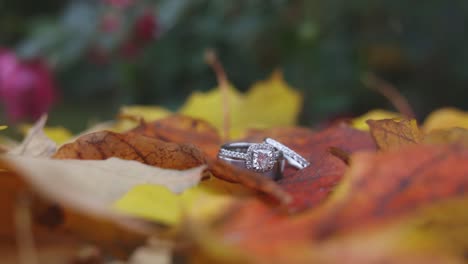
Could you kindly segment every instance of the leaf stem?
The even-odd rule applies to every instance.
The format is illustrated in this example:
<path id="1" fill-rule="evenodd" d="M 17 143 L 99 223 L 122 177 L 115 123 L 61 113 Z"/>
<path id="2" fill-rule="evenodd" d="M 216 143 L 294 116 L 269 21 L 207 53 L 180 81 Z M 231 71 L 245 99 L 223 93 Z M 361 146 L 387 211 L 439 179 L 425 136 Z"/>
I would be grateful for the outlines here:
<path id="1" fill-rule="evenodd" d="M 223 67 L 218 58 L 214 50 L 210 49 L 205 52 L 205 59 L 208 65 L 210 65 L 215 73 L 217 78 L 218 86 L 220 90 L 222 98 L 223 124 L 223 141 L 225 142 L 229 140 L 230 124 L 230 115 L 229 92 L 229 82 Z"/>
<path id="2" fill-rule="evenodd" d="M 389 100 L 392 104 L 397 110 L 399 112 L 406 117 L 412 119 L 416 117 L 407 99 L 400 93 L 396 87 L 382 79 L 381 79 L 372 73 L 366 73 L 361 78 L 362 82 L 369 88 L 379 93 Z"/>

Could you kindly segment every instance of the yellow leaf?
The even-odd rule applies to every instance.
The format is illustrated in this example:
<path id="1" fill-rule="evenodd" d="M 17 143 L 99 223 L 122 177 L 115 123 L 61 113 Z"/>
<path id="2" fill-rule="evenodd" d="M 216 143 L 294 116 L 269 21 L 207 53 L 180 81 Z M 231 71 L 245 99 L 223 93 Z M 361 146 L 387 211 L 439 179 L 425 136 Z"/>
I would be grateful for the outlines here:
<path id="1" fill-rule="evenodd" d="M 220 208 L 223 208 L 233 201 L 233 196 L 229 193 L 238 191 L 239 186 L 235 184 L 228 184 L 232 187 L 225 188 L 226 184 L 213 177 L 208 180 L 203 181 L 199 185 L 186 190 L 181 194 L 175 194 L 163 186 L 146 184 L 137 186 L 132 189 L 114 204 L 114 208 L 121 212 L 129 214 L 169 225 L 175 225 L 180 224 L 183 216 L 186 216 L 196 220 L 207 219 L 217 215 L 221 211 Z M 224 188 L 219 185 L 224 185 Z"/>
<path id="2" fill-rule="evenodd" d="M 268 80 L 260 81 L 254 84 L 251 89 L 247 92 L 243 108 L 251 112 L 242 112 L 241 119 L 241 124 L 244 124 L 245 128 L 266 128 L 278 126 L 291 126 L 296 124 L 298 115 L 301 109 L 302 101 L 301 95 L 284 81 L 281 71 L 275 71 Z"/>
<path id="3" fill-rule="evenodd" d="M 8 126 L 4 125 L 0 125 L 0 130 L 4 130 L 7 129 Z"/>
<path id="4" fill-rule="evenodd" d="M 183 106 L 180 108 L 179 112 L 186 115 L 205 120 L 212 124 L 221 132 L 222 130 L 224 117 L 223 114 L 223 97 L 220 91 L 219 86 L 207 92 L 197 92 L 192 93 Z M 236 130 L 239 125 L 239 116 L 243 108 L 244 95 L 242 94 L 230 85 L 227 90 L 229 99 L 230 117 L 231 135 L 238 133 Z"/>
<path id="5" fill-rule="evenodd" d="M 295 124 L 302 105 L 302 99 L 300 93 L 286 84 L 280 72 L 275 72 L 268 80 L 260 81 L 255 84 L 246 94 L 242 94 L 233 87 L 229 85 L 228 92 L 230 115 L 230 138 L 237 138 L 241 136 L 249 128 L 266 128 L 278 126 L 289 126 Z M 222 109 L 223 105 L 222 95 L 219 88 L 217 88 L 205 93 L 195 92 L 191 95 L 179 112 L 183 114 L 206 120 L 222 131 L 223 123 L 224 118 Z"/>
<path id="6" fill-rule="evenodd" d="M 365 131 L 369 131 L 369 127 L 366 121 L 369 120 L 380 120 L 385 119 L 402 118 L 401 114 L 385 110 L 380 109 L 376 109 L 368 112 L 352 120 L 352 126 L 357 129 Z"/>
<path id="7" fill-rule="evenodd" d="M 433 130 L 426 134 L 424 138 L 424 143 L 438 145 L 449 144 L 454 143 L 459 144 L 463 146 L 468 147 L 468 129 L 456 127 L 449 129 L 441 129 Z"/>
<path id="8" fill-rule="evenodd" d="M 423 125 L 423 129 L 427 132 L 438 129 L 447 129 L 457 127 L 468 129 L 468 112 L 463 111 L 455 108 L 441 108 L 431 113 L 426 119 Z"/>
<path id="9" fill-rule="evenodd" d="M 69 130 L 65 128 L 60 126 L 56 126 L 52 127 L 48 126 L 50 127 L 44 127 L 43 130 L 46 136 L 52 140 L 59 145 L 64 143 L 71 139 L 73 135 Z M 28 124 L 22 124 L 18 128 L 22 134 L 26 136 L 31 128 L 32 128 L 32 125 Z"/>

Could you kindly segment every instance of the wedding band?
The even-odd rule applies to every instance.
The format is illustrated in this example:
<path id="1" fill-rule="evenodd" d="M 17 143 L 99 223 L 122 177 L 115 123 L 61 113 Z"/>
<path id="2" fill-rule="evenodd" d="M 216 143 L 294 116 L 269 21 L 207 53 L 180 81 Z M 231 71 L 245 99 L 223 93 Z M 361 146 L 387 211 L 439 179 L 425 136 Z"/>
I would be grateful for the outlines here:
<path id="1" fill-rule="evenodd" d="M 234 143 L 229 143 L 222 146 L 218 154 L 218 158 L 239 167 L 246 168 L 253 171 L 261 173 L 273 179 L 277 179 L 282 177 L 283 169 L 284 171 L 285 161 L 282 152 L 270 145 L 265 143 L 260 143 L 236 142 Z"/>
<path id="2" fill-rule="evenodd" d="M 310 164 L 307 160 L 300 155 L 283 144 L 271 138 L 265 138 L 264 142 L 272 146 L 283 153 L 283 155 L 290 165 L 297 168 L 298 169 L 303 169 L 309 166 Z"/>

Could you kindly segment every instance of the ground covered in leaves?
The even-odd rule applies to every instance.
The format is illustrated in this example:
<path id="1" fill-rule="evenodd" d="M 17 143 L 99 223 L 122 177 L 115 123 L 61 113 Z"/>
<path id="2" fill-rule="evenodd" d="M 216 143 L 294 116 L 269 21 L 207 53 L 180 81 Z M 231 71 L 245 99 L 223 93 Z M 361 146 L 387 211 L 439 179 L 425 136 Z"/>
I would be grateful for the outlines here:
<path id="1" fill-rule="evenodd" d="M 295 126 L 301 103 L 301 96 L 284 82 L 277 72 L 270 79 L 256 84 L 244 95 L 228 84 L 204 94 L 194 93 L 177 113 L 158 107 L 124 106 L 115 121 L 99 124 L 79 135 L 71 136 L 65 129 L 45 127 L 46 117 L 41 118 L 29 131 L 23 142 L 15 144 L 5 140 L 0 161 L 0 207 L 4 216 L 0 220 L 0 250 L 6 263 L 105 263 L 118 260 L 124 263 L 467 263 L 468 245 L 468 113 L 450 108 L 436 110 L 420 125 L 406 114 L 375 110 L 358 118 L 340 121 L 318 130 Z M 216 158 L 220 145 L 228 141 L 260 142 L 266 137 L 274 138 L 304 156 L 312 165 L 300 171 L 287 166 L 283 178 L 275 182 L 258 174 L 230 166 Z"/>

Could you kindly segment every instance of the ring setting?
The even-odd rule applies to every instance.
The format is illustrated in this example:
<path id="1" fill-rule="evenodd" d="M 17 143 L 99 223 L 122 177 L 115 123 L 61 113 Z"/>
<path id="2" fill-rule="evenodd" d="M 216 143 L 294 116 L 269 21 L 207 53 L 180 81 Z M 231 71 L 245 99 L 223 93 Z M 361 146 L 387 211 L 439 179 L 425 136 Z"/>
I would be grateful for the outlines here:
<path id="1" fill-rule="evenodd" d="M 236 142 L 225 144 L 221 147 L 218 154 L 218 158 L 239 167 L 242 167 L 257 172 L 261 173 L 271 178 L 276 179 L 281 178 L 285 165 L 286 161 L 292 166 L 298 169 L 303 169 L 311 164 L 300 155 L 283 144 L 271 138 L 267 138 L 261 143 Z"/>
<path id="2" fill-rule="evenodd" d="M 259 144 L 253 144 L 248 147 L 247 151 L 246 168 L 258 172 L 264 172 L 272 170 L 275 164 L 281 156 L 280 152 L 275 150 L 273 146 L 263 143 Z"/>

